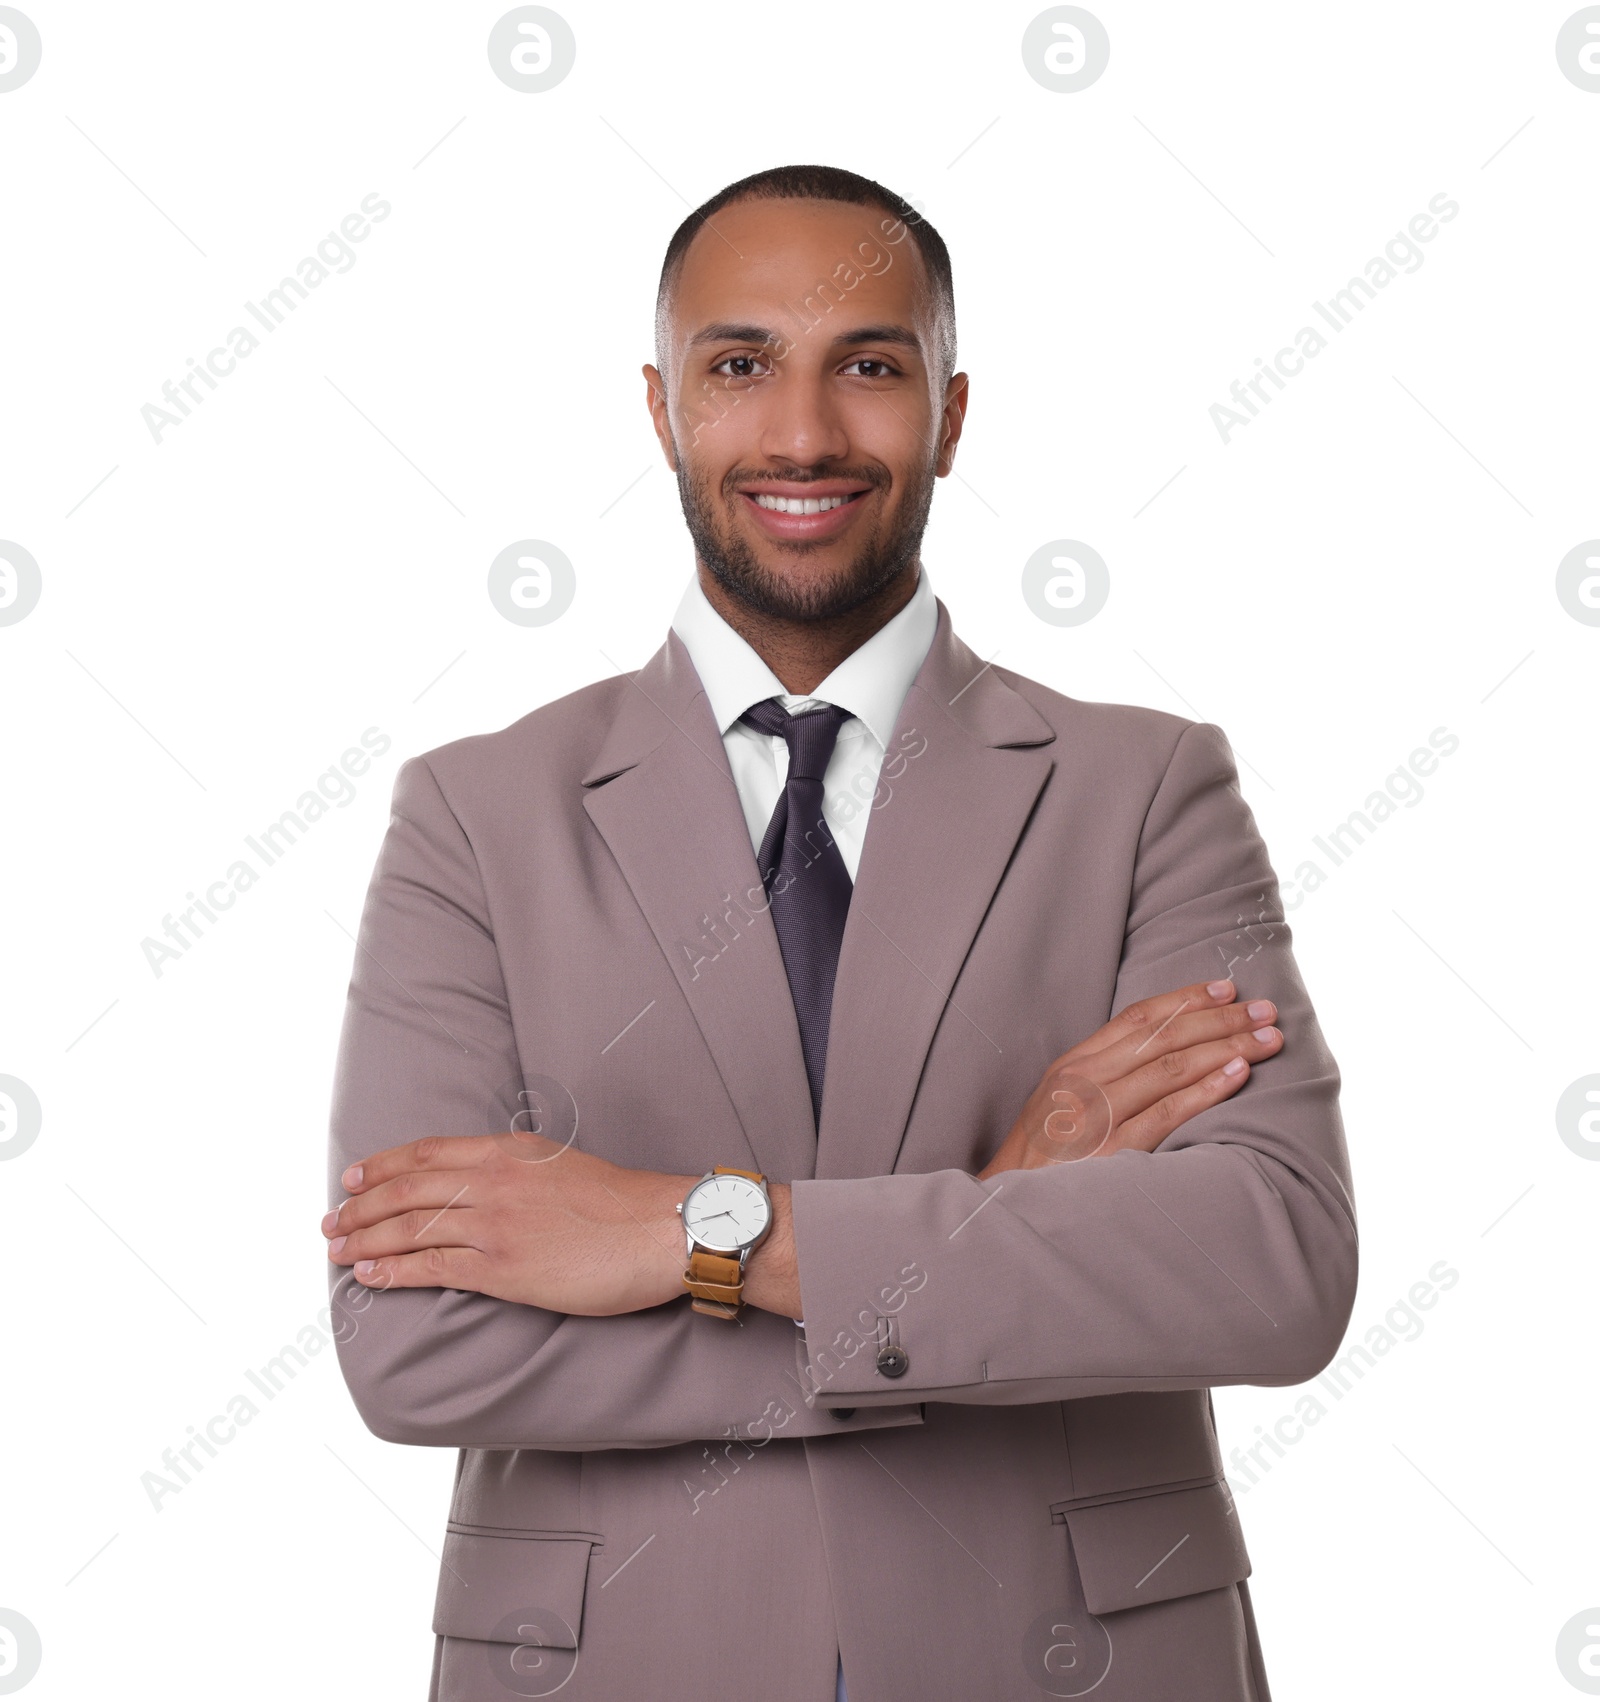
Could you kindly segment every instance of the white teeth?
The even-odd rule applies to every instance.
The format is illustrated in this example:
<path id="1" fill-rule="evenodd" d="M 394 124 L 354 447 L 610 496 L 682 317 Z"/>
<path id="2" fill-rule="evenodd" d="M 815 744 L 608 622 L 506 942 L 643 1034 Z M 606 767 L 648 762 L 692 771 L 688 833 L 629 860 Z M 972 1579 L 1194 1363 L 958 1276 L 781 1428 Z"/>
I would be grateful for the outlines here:
<path id="1" fill-rule="evenodd" d="M 803 498 L 787 498 L 763 494 L 755 497 L 758 506 L 777 512 L 796 514 L 814 514 L 842 506 L 849 498 L 845 497 Z"/>

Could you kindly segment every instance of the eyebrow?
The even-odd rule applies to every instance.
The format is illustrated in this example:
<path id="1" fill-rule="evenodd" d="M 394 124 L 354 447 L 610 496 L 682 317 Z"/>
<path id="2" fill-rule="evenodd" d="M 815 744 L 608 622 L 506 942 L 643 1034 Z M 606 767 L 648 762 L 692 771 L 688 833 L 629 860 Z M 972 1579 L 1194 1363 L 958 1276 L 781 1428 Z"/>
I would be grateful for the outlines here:
<path id="1" fill-rule="evenodd" d="M 691 337 L 689 344 L 691 348 L 713 343 L 726 342 L 746 342 L 764 345 L 778 340 L 773 332 L 761 326 L 731 322 L 716 322 L 702 328 Z"/>
<path id="2" fill-rule="evenodd" d="M 733 322 L 715 322 L 700 329 L 689 339 L 689 348 L 724 342 L 750 343 L 764 346 L 792 339 L 758 325 Z M 857 328 L 843 333 L 833 340 L 833 346 L 840 348 L 857 347 L 875 343 L 903 346 L 921 352 L 921 339 L 907 327 L 886 323 Z"/>
<path id="3" fill-rule="evenodd" d="M 861 328 L 841 334 L 835 341 L 835 345 L 841 347 L 853 347 L 873 343 L 884 343 L 908 347 L 920 352 L 922 347 L 920 338 L 909 328 L 893 324 L 883 324 Z"/>

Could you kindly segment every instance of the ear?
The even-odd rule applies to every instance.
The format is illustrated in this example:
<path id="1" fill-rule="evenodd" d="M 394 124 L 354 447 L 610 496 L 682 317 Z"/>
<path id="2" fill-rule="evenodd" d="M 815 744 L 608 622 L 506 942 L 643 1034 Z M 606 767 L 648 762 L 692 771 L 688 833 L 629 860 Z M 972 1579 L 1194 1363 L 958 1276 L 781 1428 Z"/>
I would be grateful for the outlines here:
<path id="1" fill-rule="evenodd" d="M 646 363 L 641 370 L 647 384 L 647 403 L 656 435 L 670 471 L 677 472 L 676 456 L 670 426 L 668 396 L 665 382 L 656 367 Z"/>
<path id="2" fill-rule="evenodd" d="M 941 418 L 940 437 L 935 468 L 936 477 L 944 477 L 952 470 L 956 449 L 962 432 L 968 397 L 968 375 L 958 372 L 952 376 L 947 387 Z"/>

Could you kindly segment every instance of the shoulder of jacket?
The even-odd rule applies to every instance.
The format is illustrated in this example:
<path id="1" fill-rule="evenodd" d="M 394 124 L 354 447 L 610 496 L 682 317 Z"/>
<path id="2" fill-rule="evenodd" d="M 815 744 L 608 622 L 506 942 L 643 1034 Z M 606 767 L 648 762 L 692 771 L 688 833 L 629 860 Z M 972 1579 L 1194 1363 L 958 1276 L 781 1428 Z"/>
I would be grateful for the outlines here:
<path id="1" fill-rule="evenodd" d="M 1013 670 L 996 668 L 996 673 L 1052 726 L 1060 739 L 1071 741 L 1076 748 L 1115 759 L 1139 758 L 1153 760 L 1165 768 L 1184 734 L 1193 727 L 1213 725 L 1144 705 L 1081 699 L 1064 694 Z"/>
<path id="2" fill-rule="evenodd" d="M 464 736 L 408 757 L 426 764 L 443 790 L 476 789 L 484 785 L 547 780 L 568 781 L 575 786 L 592 759 L 611 724 L 624 693 L 633 689 L 630 675 L 612 675 L 549 702 L 497 730 Z"/>

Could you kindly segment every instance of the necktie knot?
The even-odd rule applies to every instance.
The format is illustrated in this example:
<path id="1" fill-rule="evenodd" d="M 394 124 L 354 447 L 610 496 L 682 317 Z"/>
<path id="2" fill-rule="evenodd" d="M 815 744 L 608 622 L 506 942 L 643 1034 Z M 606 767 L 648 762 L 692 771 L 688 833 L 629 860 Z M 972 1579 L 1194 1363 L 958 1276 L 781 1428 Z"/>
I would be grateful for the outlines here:
<path id="1" fill-rule="evenodd" d="M 762 733 L 785 738 L 789 755 L 789 774 L 792 779 L 822 781 L 832 755 L 841 726 L 851 713 L 837 705 L 825 704 L 798 714 L 790 714 L 775 697 L 753 705 L 739 719 Z"/>

